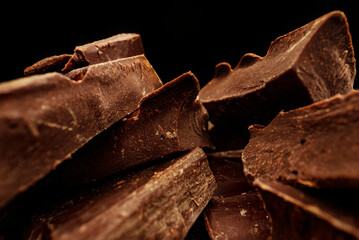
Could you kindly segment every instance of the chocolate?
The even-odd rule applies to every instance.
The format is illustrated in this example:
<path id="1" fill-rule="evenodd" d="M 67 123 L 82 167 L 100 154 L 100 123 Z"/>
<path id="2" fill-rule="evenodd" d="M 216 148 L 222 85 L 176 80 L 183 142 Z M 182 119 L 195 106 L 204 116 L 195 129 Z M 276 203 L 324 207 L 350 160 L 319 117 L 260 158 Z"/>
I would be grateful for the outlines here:
<path id="1" fill-rule="evenodd" d="M 345 96 L 339 95 L 329 99 L 301 108 L 287 112 L 281 112 L 267 127 L 251 126 L 252 138 L 244 149 L 242 158 L 246 175 L 250 180 L 257 177 L 281 181 L 306 187 L 338 189 L 347 188 L 359 189 L 359 162 L 357 158 L 359 151 L 358 139 L 359 131 L 357 127 L 359 122 L 359 91 L 354 91 Z"/>
<path id="2" fill-rule="evenodd" d="M 67 76 L 57 73 L 49 73 L 42 75 L 37 75 L 0 84 L 0 208 L 4 207 L 14 197 L 27 189 L 47 174 L 64 160 L 95 136 L 125 116 L 137 109 L 141 98 L 163 85 L 145 56 L 141 55 L 94 65 L 72 71 Z"/>
<path id="3" fill-rule="evenodd" d="M 252 189 L 252 186 L 248 183 L 243 171 L 243 167 L 241 159 L 242 154 L 242 150 L 235 150 L 233 151 L 228 151 L 211 153 L 207 154 L 211 169 L 215 177 L 218 187 L 215 193 L 216 196 L 220 196 L 224 197 L 236 195 L 243 193 Z"/>
<path id="4" fill-rule="evenodd" d="M 133 56 L 144 54 L 141 38 L 139 34 L 131 33 L 123 33 L 111 37 L 76 47 L 73 55 L 65 54 L 58 56 L 49 57 L 44 59 L 25 69 L 23 73 L 27 76 L 42 73 L 56 71 L 67 71 L 90 65 Z"/>
<path id="5" fill-rule="evenodd" d="M 55 240 L 60 239 L 169 239 L 184 239 L 188 231 L 208 202 L 216 186 L 214 178 L 210 170 L 206 156 L 200 148 L 195 149 L 172 160 L 150 167 L 139 172 L 134 172 L 122 177 L 117 177 L 110 181 L 102 184 L 84 193 L 79 194 L 66 203 L 45 214 L 40 215 L 33 223 L 32 228 L 29 234 L 30 239 L 47 238 Z"/>
<path id="6" fill-rule="evenodd" d="M 69 61 L 72 56 L 73 55 L 67 54 L 63 54 L 61 55 L 48 57 L 39 61 L 32 65 L 28 67 L 24 70 L 24 76 L 28 76 L 36 74 L 40 74 L 50 72 L 61 72 L 66 63 Z"/>
<path id="7" fill-rule="evenodd" d="M 259 190 L 262 198 L 265 204 L 265 208 L 269 211 L 272 221 L 272 235 L 273 239 L 359 239 L 359 213 L 357 205 L 359 199 L 356 194 L 351 194 L 346 199 L 343 194 L 337 195 L 333 192 L 325 197 L 320 194 L 309 193 L 299 189 L 273 181 L 261 179 L 255 179 L 254 184 Z M 356 197 L 354 208 L 346 208 L 349 200 Z M 341 199 L 340 204 L 333 203 L 332 199 Z"/>
<path id="8" fill-rule="evenodd" d="M 325 99 L 339 93 L 344 95 L 353 89 L 353 83 L 356 71 L 354 55 L 351 37 L 348 28 L 348 22 L 343 12 L 333 11 L 273 41 L 265 57 L 261 57 L 254 54 L 247 54 L 243 56 L 238 65 L 232 70 L 228 63 L 221 63 L 216 66 L 215 76 L 200 92 L 199 96 L 209 113 L 210 119 L 216 126 L 220 124 L 246 127 L 252 124 L 266 124 L 271 120 L 282 110 L 289 110 Z"/>
<path id="9" fill-rule="evenodd" d="M 270 238 L 270 229 L 271 225 L 269 217 L 263 206 L 263 204 L 256 191 L 253 190 L 248 192 L 237 195 L 226 197 L 214 197 L 208 206 L 205 210 L 205 220 L 209 235 L 211 239 L 225 239 L 266 240 Z"/>
<path id="10" fill-rule="evenodd" d="M 202 104 L 198 99 L 199 85 L 198 81 L 192 73 L 188 72 L 170 82 L 143 98 L 138 109 L 133 113 L 112 126 L 107 130 L 100 134 L 76 153 L 74 155 L 72 161 L 67 164 L 61 169 L 65 179 L 71 185 L 92 181 L 135 166 L 159 159 L 163 158 L 173 153 L 184 151 L 198 147 L 210 147 L 211 145 L 207 129 L 208 115 Z"/>

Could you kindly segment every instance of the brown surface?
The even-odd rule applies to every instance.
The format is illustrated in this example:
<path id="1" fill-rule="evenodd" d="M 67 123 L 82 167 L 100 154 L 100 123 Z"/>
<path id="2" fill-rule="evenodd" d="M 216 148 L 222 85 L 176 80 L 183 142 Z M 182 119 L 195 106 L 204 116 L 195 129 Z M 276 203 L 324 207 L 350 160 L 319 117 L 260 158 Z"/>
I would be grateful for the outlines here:
<path id="1" fill-rule="evenodd" d="M 340 95 L 302 108 L 279 114 L 266 128 L 252 127 L 252 138 L 244 150 L 242 158 L 246 175 L 251 179 L 259 177 L 284 181 L 292 184 L 317 188 L 352 188 L 359 189 L 359 163 L 358 159 L 359 153 L 359 131 L 358 127 L 359 121 L 359 92 L 355 91 L 345 96 Z"/>
<path id="2" fill-rule="evenodd" d="M 50 239 L 171 239 L 184 239 L 188 231 L 208 202 L 216 186 L 214 178 L 210 170 L 206 156 L 200 148 L 195 149 L 177 158 L 138 172 L 131 173 L 123 177 L 118 177 L 110 181 L 79 195 L 72 200 L 56 208 L 47 214 L 41 216 L 34 221 L 30 239 L 36 239 L 41 236 Z"/>
<path id="3" fill-rule="evenodd" d="M 246 127 L 252 124 L 266 124 L 278 114 L 283 109 L 288 110 L 327 98 L 338 93 L 347 93 L 353 89 L 353 83 L 356 71 L 353 48 L 346 18 L 343 12 L 336 11 L 327 14 L 273 41 L 265 57 L 260 57 L 254 54 L 246 54 L 241 60 L 237 67 L 232 70 L 228 63 L 221 63 L 216 66 L 216 75 L 200 92 L 199 97 L 209 112 L 210 120 L 215 124 L 226 124 L 231 123 L 235 126 L 242 126 Z"/>
<path id="4" fill-rule="evenodd" d="M 261 196 L 265 203 L 265 207 L 270 213 L 273 225 L 272 233 L 274 239 L 281 239 L 285 240 L 290 239 L 296 240 L 303 239 L 359 239 L 359 219 L 357 203 L 358 203 L 358 196 L 355 201 L 349 199 L 343 193 L 337 192 L 333 192 L 326 196 L 321 193 L 313 194 L 276 182 L 260 179 L 256 179 L 253 184 L 259 189 Z M 333 203 L 333 199 L 339 199 L 339 204 Z M 353 198 L 354 194 L 350 194 L 349 198 Z M 347 206 L 350 202 L 355 205 Z"/>
<path id="5" fill-rule="evenodd" d="M 61 170 L 67 182 L 71 185 L 90 181 L 101 178 L 137 165 L 163 158 L 173 153 L 184 151 L 198 147 L 210 147 L 211 145 L 207 129 L 208 115 L 202 104 L 198 101 L 197 97 L 199 90 L 199 83 L 195 76 L 190 72 L 182 75 L 145 97 L 141 102 L 138 110 L 100 134 L 76 153 L 74 155 L 72 161 L 65 165 Z"/>
<path id="6" fill-rule="evenodd" d="M 242 154 L 242 150 L 233 150 L 235 151 L 230 151 L 216 152 L 207 154 L 211 169 L 215 177 L 218 187 L 215 193 L 216 196 L 220 196 L 224 197 L 236 195 L 240 194 L 247 191 L 251 190 L 253 187 L 248 183 L 243 171 L 243 167 L 241 159 Z"/>
<path id="7" fill-rule="evenodd" d="M 106 129 L 111 125 L 136 109 L 142 97 L 160 87 L 162 83 L 144 55 L 93 65 L 70 72 L 67 76 L 57 73 L 51 73 L 24 78 L 0 84 L 0 208 L 17 195 L 27 189 L 47 174 L 59 164 L 96 135 Z"/>
<path id="8" fill-rule="evenodd" d="M 248 192 L 237 195 L 225 197 L 214 197 L 206 208 L 205 213 L 205 220 L 209 235 L 210 235 L 211 239 L 222 240 L 240 239 L 247 240 L 267 240 L 270 236 L 270 228 L 271 226 L 269 217 L 263 207 L 263 204 L 256 191 L 253 190 Z"/>
<path id="9" fill-rule="evenodd" d="M 139 34 L 131 33 L 123 33 L 111 37 L 76 47 L 73 55 L 65 54 L 46 58 L 28 67 L 23 71 L 26 76 L 43 73 L 57 71 L 55 72 L 68 71 L 85 66 L 132 56 L 144 54 L 141 38 Z"/>

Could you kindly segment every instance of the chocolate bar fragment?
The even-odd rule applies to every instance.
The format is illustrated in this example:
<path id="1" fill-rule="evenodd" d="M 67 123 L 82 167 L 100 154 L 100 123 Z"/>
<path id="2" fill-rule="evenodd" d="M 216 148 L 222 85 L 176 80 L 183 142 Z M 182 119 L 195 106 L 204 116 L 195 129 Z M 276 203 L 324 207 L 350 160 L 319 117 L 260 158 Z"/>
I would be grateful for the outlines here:
<path id="1" fill-rule="evenodd" d="M 356 71 L 353 47 L 346 17 L 343 12 L 333 11 L 273 41 L 265 57 L 261 57 L 254 54 L 247 54 L 243 56 L 238 65 L 232 70 L 228 63 L 221 63 L 216 66 L 215 77 L 205 86 L 201 90 L 199 96 L 209 113 L 210 119 L 216 126 L 221 124 L 246 127 L 252 124 L 267 124 L 282 110 L 289 110 L 325 99 L 339 93 L 345 94 L 352 90 Z"/>
<path id="2" fill-rule="evenodd" d="M 270 231 L 271 225 L 269 216 L 263 206 L 263 204 L 256 191 L 252 190 L 238 195 L 223 197 L 214 197 L 208 206 L 205 210 L 205 220 L 208 232 L 211 239 L 233 239 L 256 240 L 265 240 L 269 239 L 271 235 Z"/>
<path id="3" fill-rule="evenodd" d="M 25 69 L 23 73 L 27 76 L 42 73 L 56 71 L 58 72 L 63 71 L 67 71 L 86 66 L 103 62 L 144 54 L 141 38 L 139 34 L 131 33 L 123 33 L 108 38 L 76 47 L 73 55 L 65 54 L 58 56 L 49 57 L 44 59 Z"/>
<path id="4" fill-rule="evenodd" d="M 243 168 L 241 160 L 242 150 L 236 150 L 232 151 L 228 151 L 211 153 L 207 154 L 211 169 L 216 180 L 218 187 L 213 197 L 204 212 L 204 216 L 207 230 L 211 239 L 267 239 L 270 235 L 270 225 L 269 218 L 257 193 L 248 182 L 243 172 Z"/>
<path id="5" fill-rule="evenodd" d="M 61 72 L 65 65 L 70 59 L 73 56 L 69 54 L 63 54 L 61 55 L 48 57 L 39 61 L 32 65 L 28 67 L 24 70 L 24 76 L 28 76 L 36 74 L 41 74 L 51 72 Z"/>
<path id="6" fill-rule="evenodd" d="M 215 177 L 218 187 L 214 195 L 224 197 L 236 195 L 240 194 L 247 191 L 251 190 L 253 187 L 248 183 L 243 171 L 243 167 L 241 159 L 242 154 L 242 150 L 232 150 L 234 151 L 229 151 L 209 153 L 207 155 L 211 169 Z"/>
<path id="7" fill-rule="evenodd" d="M 277 182 L 261 179 L 255 179 L 254 184 L 259 190 L 262 198 L 265 204 L 265 208 L 269 211 L 272 221 L 272 235 L 273 239 L 349 239 L 359 239 L 359 210 L 357 206 L 358 198 L 356 200 L 354 207 L 350 209 L 346 208 L 346 202 L 358 194 L 352 194 L 347 198 L 342 199 L 341 204 L 334 204 L 330 201 L 334 198 L 343 198 L 343 195 L 334 193 L 324 198 L 319 194 L 308 193 L 302 190 Z"/>
<path id="8" fill-rule="evenodd" d="M 117 177 L 109 182 L 103 183 L 92 189 L 75 197 L 68 202 L 39 217 L 33 223 L 33 227 L 29 234 L 31 240 L 41 238 L 54 240 L 67 239 L 176 239 L 184 239 L 188 231 L 208 202 L 216 187 L 215 180 L 210 170 L 206 156 L 200 148 L 195 149 L 172 160 L 148 168 L 139 172 L 134 172 L 122 177 Z"/>
<path id="9" fill-rule="evenodd" d="M 107 130 L 99 135 L 73 155 L 72 161 L 65 165 L 61 170 L 65 179 L 69 184 L 74 185 L 92 181 L 135 166 L 159 159 L 163 158 L 173 153 L 189 150 L 198 147 L 210 147 L 211 145 L 207 129 L 208 115 L 206 110 L 198 99 L 199 86 L 198 79 L 189 71 L 143 98 L 138 109 L 133 113 L 112 126 Z"/>
<path id="10" fill-rule="evenodd" d="M 359 156 L 358 128 L 359 120 L 359 91 L 354 91 L 344 96 L 340 95 L 308 106 L 280 114 L 266 127 L 255 126 L 251 127 L 252 138 L 244 150 L 242 157 L 245 173 L 250 180 L 257 177 L 281 181 L 301 186 L 315 188 L 329 188 L 333 189 L 350 188 L 359 189 L 359 162 L 357 156 Z"/>
<path id="11" fill-rule="evenodd" d="M 140 101 L 144 96 L 161 87 L 162 83 L 151 65 L 143 55 L 127 58 L 94 65 L 72 71 L 67 76 L 57 73 L 49 73 L 42 75 L 37 75 L 0 84 L 0 209 L 4 206 L 14 197 L 27 189 L 47 174 L 64 160 L 95 136 L 125 116 L 137 109 Z"/>

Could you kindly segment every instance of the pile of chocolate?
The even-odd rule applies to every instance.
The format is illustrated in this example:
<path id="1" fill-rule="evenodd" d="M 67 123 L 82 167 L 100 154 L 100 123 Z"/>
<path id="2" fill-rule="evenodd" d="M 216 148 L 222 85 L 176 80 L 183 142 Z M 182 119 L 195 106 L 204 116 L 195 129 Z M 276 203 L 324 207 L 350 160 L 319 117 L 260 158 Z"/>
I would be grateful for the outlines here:
<path id="1" fill-rule="evenodd" d="M 201 89 L 195 75 L 189 72 L 163 85 L 155 71 L 144 55 L 141 39 L 138 34 L 122 34 L 74 48 L 74 53 L 45 58 L 24 70 L 26 77 L 0 84 L 0 239 L 230 239 L 359 239 L 359 127 L 359 92 L 353 89 L 356 70 L 352 41 L 345 15 L 335 10 L 273 41 L 265 57 L 247 53 L 233 70 L 227 62 L 216 65 L 214 78 Z"/>

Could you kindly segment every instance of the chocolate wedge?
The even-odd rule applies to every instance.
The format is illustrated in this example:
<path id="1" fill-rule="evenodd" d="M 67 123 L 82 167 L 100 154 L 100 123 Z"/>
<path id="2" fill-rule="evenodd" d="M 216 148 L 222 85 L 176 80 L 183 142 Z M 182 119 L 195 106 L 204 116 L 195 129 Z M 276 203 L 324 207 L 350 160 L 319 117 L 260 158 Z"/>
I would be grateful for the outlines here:
<path id="1" fill-rule="evenodd" d="M 68 239 L 177 239 L 184 239 L 188 231 L 208 202 L 216 186 L 214 178 L 210 170 L 206 156 L 200 148 L 195 149 L 181 156 L 138 172 L 134 172 L 122 177 L 117 177 L 110 181 L 103 183 L 88 191 L 79 194 L 67 203 L 60 206 L 45 214 L 40 215 L 33 223 L 32 228 L 29 232 L 30 239 L 48 238 L 53 240 Z"/>
<path id="2" fill-rule="evenodd" d="M 301 108 L 287 112 L 281 112 L 267 127 L 251 126 L 252 137 L 243 152 L 242 158 L 244 166 L 244 171 L 249 179 L 261 178 L 284 181 L 291 184 L 314 188 L 327 188 L 335 189 L 350 188 L 359 189 L 359 144 L 358 140 L 359 132 L 358 128 L 359 120 L 359 91 L 354 91 L 344 96 L 338 95 L 329 99 Z"/>
<path id="3" fill-rule="evenodd" d="M 265 57 L 261 57 L 254 54 L 245 54 L 238 65 L 233 70 L 228 63 L 221 63 L 216 66 L 215 76 L 200 92 L 199 97 L 208 111 L 211 121 L 216 125 L 231 123 L 235 126 L 244 126 L 245 128 L 251 124 L 267 124 L 282 110 L 289 110 L 328 98 L 338 93 L 345 94 L 352 90 L 356 71 L 353 47 L 346 17 L 343 12 L 333 11 L 279 38 L 272 42 Z"/>
<path id="4" fill-rule="evenodd" d="M 79 184 L 92 181 L 135 166 L 166 157 L 171 154 L 192 149 L 196 147 L 212 147 L 207 129 L 208 115 L 206 110 L 198 99 L 199 85 L 198 81 L 192 73 L 189 72 L 182 75 L 153 92 L 142 99 L 139 109 L 100 134 L 74 154 L 72 161 L 65 164 L 61 171 L 66 181 L 70 184 Z"/>
<path id="5" fill-rule="evenodd" d="M 326 195 L 322 193 L 309 193 L 299 189 L 274 181 L 259 179 L 255 179 L 254 184 L 259 190 L 262 198 L 265 204 L 265 208 L 269 211 L 272 221 L 272 235 L 273 239 L 349 239 L 359 239 L 359 213 L 357 205 L 358 201 L 358 194 L 343 195 L 339 192 Z M 350 202 L 354 204 L 347 206 Z M 339 200 L 339 205 L 335 200 Z M 351 200 L 353 197 L 355 200 Z"/>
<path id="6" fill-rule="evenodd" d="M 17 195 L 26 190 L 58 165 L 95 136 L 125 116 L 137 109 L 140 101 L 144 96 L 161 87 L 162 83 L 151 65 L 143 55 L 127 58 L 89 66 L 69 72 L 67 76 L 57 73 L 50 73 L 42 75 L 37 75 L 0 84 L 0 209 Z"/>
<path id="7" fill-rule="evenodd" d="M 59 72 L 64 71 L 68 71 L 85 66 L 133 56 L 144 54 L 141 38 L 139 34 L 131 33 L 123 33 L 111 37 L 76 47 L 73 55 L 65 54 L 46 58 L 28 67 L 24 71 L 25 76 L 55 71 Z"/>

